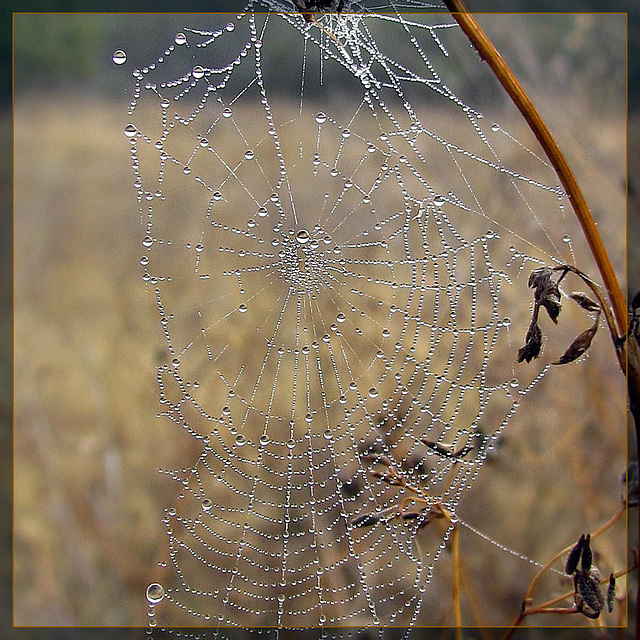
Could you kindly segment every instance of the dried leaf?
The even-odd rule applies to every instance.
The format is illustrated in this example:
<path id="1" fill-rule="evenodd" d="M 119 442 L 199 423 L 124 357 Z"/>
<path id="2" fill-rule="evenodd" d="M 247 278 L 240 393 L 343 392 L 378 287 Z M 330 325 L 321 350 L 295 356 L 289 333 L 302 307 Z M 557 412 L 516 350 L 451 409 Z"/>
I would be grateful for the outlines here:
<path id="1" fill-rule="evenodd" d="M 576 570 L 581 556 L 583 544 L 585 540 L 585 536 L 583 533 L 577 543 L 573 547 L 569 553 L 565 566 L 565 570 L 567 574 L 572 575 Z"/>
<path id="2" fill-rule="evenodd" d="M 365 527 L 374 525 L 378 523 L 379 519 L 376 515 L 372 514 L 365 514 L 360 516 L 352 521 L 352 526 Z"/>
<path id="3" fill-rule="evenodd" d="M 615 600 L 615 578 L 613 574 L 610 574 L 607 592 L 607 606 L 609 613 L 613 612 Z"/>
<path id="4" fill-rule="evenodd" d="M 561 310 L 560 298 L 560 292 L 556 282 L 551 278 L 554 274 L 552 269 L 546 267 L 540 269 L 534 270 L 530 275 L 528 283 L 530 288 L 534 288 L 534 297 L 536 305 L 544 307 L 552 321 L 557 324 L 557 319 Z"/>
<path id="5" fill-rule="evenodd" d="M 574 361 L 586 352 L 590 346 L 597 330 L 598 324 L 598 319 L 591 327 L 590 327 L 577 336 L 561 357 L 551 364 L 558 365 L 563 365 Z"/>
<path id="6" fill-rule="evenodd" d="M 538 358 L 541 352 L 542 344 L 542 333 L 536 321 L 533 321 L 528 329 L 525 340 L 525 345 L 518 350 L 517 361 L 520 363 L 526 360 L 527 364 L 533 359 Z"/>
<path id="7" fill-rule="evenodd" d="M 402 512 L 401 516 L 403 520 L 407 520 L 414 519 L 418 518 L 421 514 L 421 512 L 412 511 Z"/>
<path id="8" fill-rule="evenodd" d="M 573 292 L 569 297 L 573 300 L 582 308 L 586 311 L 591 312 L 600 312 L 601 309 L 599 304 L 591 299 L 582 292 Z"/>

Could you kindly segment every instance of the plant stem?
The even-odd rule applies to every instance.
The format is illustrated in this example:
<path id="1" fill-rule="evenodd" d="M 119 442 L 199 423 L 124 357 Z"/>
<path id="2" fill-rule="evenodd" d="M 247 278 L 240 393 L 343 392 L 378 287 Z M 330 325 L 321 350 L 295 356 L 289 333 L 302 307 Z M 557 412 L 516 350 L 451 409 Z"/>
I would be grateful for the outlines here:
<path id="1" fill-rule="evenodd" d="M 625 299 L 595 223 L 588 208 L 586 201 L 566 160 L 546 125 L 521 85 L 489 39 L 469 12 L 462 0 L 444 0 L 446 6 L 483 59 L 485 60 L 522 114 L 550 160 L 568 196 L 574 211 L 579 221 L 598 267 L 617 321 L 620 334 L 625 335 L 627 328 L 627 309 Z"/>

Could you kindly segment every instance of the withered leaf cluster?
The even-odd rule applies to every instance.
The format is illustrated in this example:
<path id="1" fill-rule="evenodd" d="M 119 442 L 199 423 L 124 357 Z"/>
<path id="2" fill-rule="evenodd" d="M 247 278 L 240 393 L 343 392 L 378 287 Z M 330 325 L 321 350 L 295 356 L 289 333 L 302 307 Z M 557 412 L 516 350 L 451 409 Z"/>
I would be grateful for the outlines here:
<path id="1" fill-rule="evenodd" d="M 538 322 L 540 307 L 544 308 L 552 321 L 557 325 L 559 315 L 562 308 L 559 282 L 566 275 L 567 270 L 545 267 L 532 271 L 527 285 L 534 290 L 534 305 L 531 322 L 528 328 L 524 346 L 518 350 L 517 362 L 528 362 L 539 357 L 542 350 L 543 334 Z M 576 337 L 565 351 L 553 364 L 558 365 L 566 364 L 575 361 L 588 350 L 597 331 L 601 310 L 599 303 L 594 301 L 582 292 L 569 294 L 569 298 L 575 302 L 587 313 L 596 314 L 592 326 L 582 332 Z"/>

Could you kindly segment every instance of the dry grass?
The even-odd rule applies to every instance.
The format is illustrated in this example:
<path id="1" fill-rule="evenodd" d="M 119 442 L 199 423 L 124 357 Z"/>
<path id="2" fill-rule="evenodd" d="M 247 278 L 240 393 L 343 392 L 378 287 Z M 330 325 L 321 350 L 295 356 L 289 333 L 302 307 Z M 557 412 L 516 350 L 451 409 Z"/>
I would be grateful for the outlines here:
<path id="1" fill-rule="evenodd" d="M 175 488 L 159 477 L 154 468 L 191 466 L 200 452 L 198 443 L 177 433 L 170 422 L 153 419 L 158 407 L 154 368 L 165 359 L 165 342 L 150 320 L 155 315 L 154 302 L 141 285 L 139 264 L 141 231 L 134 205 L 127 145 L 120 134 L 126 122 L 121 109 L 93 102 L 53 100 L 49 97 L 16 104 L 15 221 L 16 275 L 15 312 L 15 396 L 16 472 L 15 623 L 20 624 L 120 625 L 145 623 L 144 587 L 157 575 L 153 568 L 167 544 L 160 517 L 175 495 Z M 594 529 L 619 508 L 619 475 L 625 463 L 626 436 L 623 382 L 604 331 L 600 333 L 587 362 L 554 372 L 528 397 L 460 509 L 461 517 L 498 540 L 541 562 L 586 531 Z M 462 562 L 471 587 L 463 590 L 463 620 L 467 623 L 506 624 L 516 613 L 533 572 L 528 565 L 461 529 Z M 580 133 L 580 148 L 593 147 L 598 153 L 577 155 L 569 143 L 568 156 L 579 155 L 577 173 L 588 178 L 586 192 L 595 211 L 622 211 L 622 186 L 610 177 L 624 175 L 621 124 L 607 121 Z M 428 601 L 435 623 L 452 623 L 449 556 L 441 559 Z M 622 524 L 598 541 L 599 564 L 604 573 L 625 565 L 624 530 Z M 526 329 L 529 300 L 522 300 L 522 312 L 511 309 L 513 353 L 504 356 L 512 361 Z M 600 223 L 618 267 L 625 252 L 617 225 Z M 575 329 L 570 326 L 550 335 L 547 348 L 560 352 Z M 554 575 L 539 590 L 550 597 L 568 588 Z M 250 357 L 251 342 L 238 340 L 238 361 Z M 546 624 L 567 624 L 566 618 L 533 621 Z"/>

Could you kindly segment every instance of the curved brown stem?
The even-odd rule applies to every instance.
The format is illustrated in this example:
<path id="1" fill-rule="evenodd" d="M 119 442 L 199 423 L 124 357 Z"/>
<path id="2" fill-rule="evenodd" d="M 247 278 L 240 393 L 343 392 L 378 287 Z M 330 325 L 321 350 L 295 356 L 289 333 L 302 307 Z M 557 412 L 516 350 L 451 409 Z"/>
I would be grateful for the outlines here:
<path id="1" fill-rule="evenodd" d="M 485 60 L 522 114 L 550 160 L 568 196 L 574 211 L 580 223 L 603 280 L 617 322 L 620 335 L 625 335 L 628 323 L 626 302 L 614 270 L 581 190 L 567 161 L 545 123 L 515 76 L 479 25 L 469 12 L 462 0 L 444 0 L 446 6 L 483 59 Z"/>

